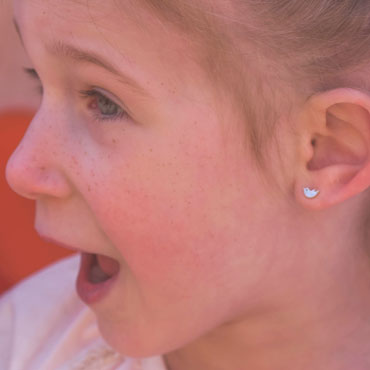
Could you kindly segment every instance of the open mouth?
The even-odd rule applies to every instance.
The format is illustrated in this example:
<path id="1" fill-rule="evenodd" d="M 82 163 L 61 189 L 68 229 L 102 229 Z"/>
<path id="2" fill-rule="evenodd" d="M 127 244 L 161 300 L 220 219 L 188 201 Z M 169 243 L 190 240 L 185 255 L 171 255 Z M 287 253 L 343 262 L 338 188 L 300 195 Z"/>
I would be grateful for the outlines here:
<path id="1" fill-rule="evenodd" d="M 107 256 L 88 253 L 82 253 L 81 256 L 80 267 L 76 282 L 77 292 L 80 298 L 87 304 L 94 304 L 103 299 L 109 292 L 112 289 L 120 274 L 120 266 L 117 260 L 115 260 Z"/>
<path id="2" fill-rule="evenodd" d="M 119 265 L 117 261 L 109 257 L 102 255 L 93 254 L 89 272 L 89 281 L 94 284 L 97 284 L 105 281 L 111 278 L 117 274 L 119 270 Z"/>

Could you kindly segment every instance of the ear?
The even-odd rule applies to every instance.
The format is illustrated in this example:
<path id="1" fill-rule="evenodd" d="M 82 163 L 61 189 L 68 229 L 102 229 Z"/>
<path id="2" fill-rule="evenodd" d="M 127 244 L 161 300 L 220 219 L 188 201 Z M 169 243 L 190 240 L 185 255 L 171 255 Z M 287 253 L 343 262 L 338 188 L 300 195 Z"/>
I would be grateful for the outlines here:
<path id="1" fill-rule="evenodd" d="M 341 88 L 317 94 L 308 99 L 305 103 L 299 115 L 299 125 L 300 136 L 298 166 L 299 170 L 296 175 L 295 192 L 295 197 L 304 207 L 314 209 L 323 209 L 342 202 L 361 193 L 370 186 L 370 97 L 366 93 L 353 89 Z M 306 198 L 304 188 L 320 191 L 314 198 Z"/>

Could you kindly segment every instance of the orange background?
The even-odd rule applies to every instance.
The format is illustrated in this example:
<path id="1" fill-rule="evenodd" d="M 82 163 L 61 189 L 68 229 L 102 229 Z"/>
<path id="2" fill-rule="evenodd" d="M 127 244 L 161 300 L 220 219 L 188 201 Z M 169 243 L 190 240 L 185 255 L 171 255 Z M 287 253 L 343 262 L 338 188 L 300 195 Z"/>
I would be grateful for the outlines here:
<path id="1" fill-rule="evenodd" d="M 24 199 L 12 191 L 6 182 L 5 175 L 6 162 L 20 141 L 24 134 L 28 124 L 32 118 L 31 112 L 19 112 L 11 111 L 6 113 L 0 113 L 0 232 L 0 294 L 28 275 L 40 269 L 46 265 L 61 258 L 72 254 L 73 252 L 43 241 L 39 237 L 33 228 L 34 220 L 34 213 L 35 201 Z"/>

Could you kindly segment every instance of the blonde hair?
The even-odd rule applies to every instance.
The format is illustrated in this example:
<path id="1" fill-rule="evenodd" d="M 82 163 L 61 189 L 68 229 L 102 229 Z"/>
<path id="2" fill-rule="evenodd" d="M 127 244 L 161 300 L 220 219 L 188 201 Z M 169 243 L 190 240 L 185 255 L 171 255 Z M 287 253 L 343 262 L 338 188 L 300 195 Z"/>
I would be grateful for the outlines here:
<path id="1" fill-rule="evenodd" d="M 309 1 L 295 0 L 232 0 L 223 2 L 211 0 L 141 0 L 150 10 L 155 12 L 162 19 L 171 23 L 181 30 L 199 40 L 203 46 L 202 62 L 205 69 L 215 83 L 231 94 L 246 123 L 247 139 L 258 165 L 264 167 L 267 155 L 266 145 L 273 139 L 279 115 L 284 111 L 288 111 L 292 103 L 292 97 L 300 97 L 303 101 L 308 97 L 318 92 L 338 87 L 351 87 L 368 91 L 366 82 L 361 74 L 370 61 L 370 0 L 313 0 Z"/>

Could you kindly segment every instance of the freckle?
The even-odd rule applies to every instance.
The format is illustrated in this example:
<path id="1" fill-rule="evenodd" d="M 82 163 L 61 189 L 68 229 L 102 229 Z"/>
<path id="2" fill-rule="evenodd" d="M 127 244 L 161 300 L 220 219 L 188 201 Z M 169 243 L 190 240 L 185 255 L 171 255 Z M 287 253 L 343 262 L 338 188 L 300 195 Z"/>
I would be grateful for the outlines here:
<path id="1" fill-rule="evenodd" d="M 117 142 L 117 140 L 116 139 L 112 139 L 112 143 L 116 144 Z"/>
<path id="2" fill-rule="evenodd" d="M 91 192 L 91 188 L 89 184 L 88 187 L 88 192 Z"/>

